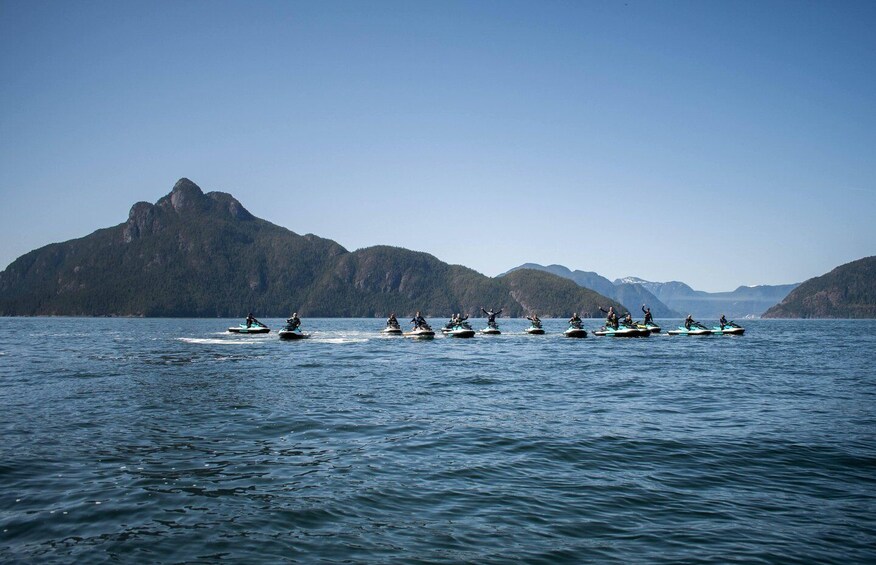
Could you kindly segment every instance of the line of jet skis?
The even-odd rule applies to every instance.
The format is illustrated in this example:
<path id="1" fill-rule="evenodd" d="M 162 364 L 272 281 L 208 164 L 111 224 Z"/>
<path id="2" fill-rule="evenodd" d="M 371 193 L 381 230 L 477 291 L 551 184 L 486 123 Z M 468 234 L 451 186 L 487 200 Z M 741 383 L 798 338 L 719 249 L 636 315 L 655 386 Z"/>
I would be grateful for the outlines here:
<path id="1" fill-rule="evenodd" d="M 604 326 L 591 332 L 596 336 L 613 337 L 643 337 L 662 332 L 661 327 L 654 323 L 650 311 L 643 306 L 645 317 L 644 321 L 633 321 L 629 313 L 620 321 L 612 309 L 603 310 L 608 315 Z M 472 338 L 478 333 L 485 335 L 498 335 L 502 333 L 495 319 L 503 310 L 496 311 L 481 309 L 487 316 L 487 326 L 476 332 L 469 323 L 467 315 L 455 314 L 441 330 L 445 336 L 455 338 Z M 689 315 L 681 326 L 666 332 L 670 335 L 700 336 L 707 335 L 742 335 L 745 331 L 743 327 L 722 316 L 717 325 L 710 328 L 696 321 Z M 387 319 L 386 326 L 381 333 L 385 335 L 402 335 L 406 337 L 428 339 L 435 337 L 435 332 L 418 311 L 411 321 L 413 330 L 404 332 L 394 314 Z M 307 339 L 311 335 L 303 333 L 300 328 L 301 321 L 296 312 L 292 314 L 278 334 L 281 340 Z M 253 317 L 250 312 L 243 324 L 227 328 L 229 332 L 241 334 L 261 334 L 270 332 L 270 328 Z M 563 333 L 564 337 L 577 338 L 587 337 L 588 333 L 576 312 L 568 321 L 568 326 Z M 542 335 L 546 333 L 538 316 L 534 314 L 525 318 L 532 324 L 523 332 L 533 335 Z"/>
<path id="2" fill-rule="evenodd" d="M 618 321 L 610 322 L 598 329 L 592 331 L 593 335 L 603 337 L 645 337 L 662 332 L 662 328 L 651 320 L 646 322 Z M 670 335 L 700 336 L 705 335 L 742 335 L 746 329 L 734 322 L 725 320 L 717 325 L 710 328 L 689 318 L 684 324 L 666 332 Z M 486 327 L 476 331 L 467 320 L 468 316 L 456 315 L 441 329 L 441 333 L 448 337 L 463 338 L 473 338 L 476 334 L 487 335 L 498 335 L 502 333 L 497 322 L 489 319 Z M 433 338 L 437 334 L 419 314 L 410 322 L 414 325 L 412 331 L 404 332 L 396 319 L 392 317 L 388 320 L 382 333 L 386 335 L 400 335 L 413 338 Z M 564 337 L 577 338 L 587 337 L 588 333 L 578 315 L 573 315 L 563 333 Z M 541 321 L 537 316 L 526 316 L 531 325 L 523 330 L 526 334 L 541 335 L 546 333 Z"/>

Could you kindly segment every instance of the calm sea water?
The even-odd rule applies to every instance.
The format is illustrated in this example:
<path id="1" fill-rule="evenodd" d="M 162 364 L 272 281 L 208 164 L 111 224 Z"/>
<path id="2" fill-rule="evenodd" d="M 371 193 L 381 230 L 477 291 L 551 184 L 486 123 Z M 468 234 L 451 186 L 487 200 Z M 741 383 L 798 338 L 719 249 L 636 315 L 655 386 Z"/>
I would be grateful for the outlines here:
<path id="1" fill-rule="evenodd" d="M 548 336 L 522 335 L 523 321 L 502 320 L 503 336 L 423 342 L 378 336 L 382 320 L 304 319 L 313 339 L 281 343 L 276 336 L 236 336 L 223 331 L 238 320 L 74 319 L 0 319 L 0 454 L 0 562 L 356 562 L 647 562 L 861 563 L 876 560 L 876 321 L 749 321 L 745 336 L 562 339 L 563 321 L 547 321 Z"/>

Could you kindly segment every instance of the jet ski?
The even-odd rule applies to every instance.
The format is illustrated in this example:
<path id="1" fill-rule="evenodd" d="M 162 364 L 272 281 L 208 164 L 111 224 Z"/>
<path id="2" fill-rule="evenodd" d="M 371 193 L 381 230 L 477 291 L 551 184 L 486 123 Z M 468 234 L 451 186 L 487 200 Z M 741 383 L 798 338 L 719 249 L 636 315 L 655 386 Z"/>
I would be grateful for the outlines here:
<path id="1" fill-rule="evenodd" d="M 499 329 L 498 324 L 494 322 L 490 324 L 488 321 L 488 326 L 485 328 L 480 330 L 480 333 L 487 335 L 499 335 L 502 333 Z"/>
<path id="2" fill-rule="evenodd" d="M 722 326 L 715 326 L 711 329 L 713 334 L 722 335 L 741 335 L 744 333 L 745 329 L 734 322 L 730 321 Z"/>
<path id="3" fill-rule="evenodd" d="M 431 327 L 427 324 L 423 324 L 410 331 L 403 334 L 406 337 L 422 339 L 430 339 L 434 338 L 435 334 Z"/>
<path id="4" fill-rule="evenodd" d="M 403 331 L 398 323 L 392 324 L 388 323 L 386 327 L 380 332 L 385 335 L 402 335 Z"/>
<path id="5" fill-rule="evenodd" d="M 668 331 L 668 335 L 689 335 L 693 336 L 700 335 L 709 335 L 713 332 L 698 322 L 692 323 L 690 329 L 680 325 L 677 329 Z"/>
<path id="6" fill-rule="evenodd" d="M 657 325 L 652 322 L 645 323 L 637 322 L 636 327 L 641 330 L 646 330 L 650 333 L 661 333 L 661 327 Z"/>
<path id="7" fill-rule="evenodd" d="M 535 326 L 537 325 L 531 325 L 531 326 L 525 329 L 524 331 L 529 334 L 536 335 L 541 335 L 545 334 L 545 330 L 540 326 L 542 325 Z"/>
<path id="8" fill-rule="evenodd" d="M 300 328 L 290 329 L 287 327 L 278 332 L 279 338 L 282 340 L 295 340 L 306 339 L 310 337 L 310 334 L 301 333 Z"/>
<path id="9" fill-rule="evenodd" d="M 637 327 L 628 326 L 620 323 L 617 329 L 613 328 L 612 326 L 604 326 L 593 332 L 596 336 L 619 337 L 646 337 L 650 335 L 650 331 L 646 329 L 640 329 Z"/>
<path id="10" fill-rule="evenodd" d="M 475 332 L 468 323 L 463 322 L 454 326 L 447 331 L 443 332 L 449 337 L 464 338 L 470 338 L 475 336 Z"/>
<path id="11" fill-rule="evenodd" d="M 253 323 L 248 328 L 244 322 L 238 326 L 233 326 L 228 328 L 228 332 L 236 333 L 241 334 L 261 334 L 270 332 L 270 328 L 258 323 Z"/>
<path id="12" fill-rule="evenodd" d="M 587 337 L 587 332 L 583 327 L 581 321 L 577 322 L 570 322 L 568 327 L 564 332 L 565 337 L 577 338 L 583 338 Z"/>

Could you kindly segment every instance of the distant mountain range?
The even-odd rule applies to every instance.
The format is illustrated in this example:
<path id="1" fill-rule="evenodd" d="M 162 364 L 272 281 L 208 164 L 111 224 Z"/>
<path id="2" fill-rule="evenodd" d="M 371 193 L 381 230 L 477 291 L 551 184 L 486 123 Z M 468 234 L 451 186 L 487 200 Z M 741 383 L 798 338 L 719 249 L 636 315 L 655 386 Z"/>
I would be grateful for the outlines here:
<path id="1" fill-rule="evenodd" d="M 641 312 L 641 306 L 645 304 L 651 309 L 652 315 L 656 317 L 673 318 L 681 317 L 680 313 L 672 309 L 641 285 L 624 283 L 616 284 L 594 272 L 589 272 L 577 270 L 573 271 L 562 265 L 554 265 L 544 266 L 534 263 L 527 263 L 514 268 L 499 276 L 504 276 L 522 269 L 538 270 L 551 273 L 564 278 L 570 279 L 580 286 L 591 289 L 605 296 L 613 298 L 625 306 L 624 310 L 632 313 L 633 317 L 637 317 Z"/>
<path id="2" fill-rule="evenodd" d="M 393 312 L 405 317 L 419 310 L 426 316 L 447 316 L 460 311 L 476 317 L 482 307 L 503 309 L 503 316 L 522 316 L 534 311 L 543 317 L 568 316 L 574 311 L 598 314 L 598 305 L 621 307 L 620 303 L 556 275 L 525 269 L 502 278 L 490 278 L 463 266 L 447 264 L 428 254 L 383 245 L 350 252 L 334 241 L 309 234 L 303 236 L 254 216 L 228 193 L 204 192 L 189 179 L 180 179 L 169 193 L 154 204 L 143 202 L 134 204 L 126 221 L 75 240 L 48 245 L 21 256 L 0 273 L 0 315 L 41 315 L 209 317 L 245 316 L 248 312 L 267 317 L 283 317 L 295 311 L 304 316 L 383 317 Z"/>
<path id="3" fill-rule="evenodd" d="M 581 285 L 618 300 L 635 316 L 642 304 L 648 304 L 654 317 L 682 317 L 690 313 L 694 318 L 711 319 L 725 315 L 729 318 L 759 317 L 763 312 L 780 301 L 799 285 L 795 284 L 770 286 L 764 285 L 751 287 L 741 286 L 731 292 L 710 293 L 693 289 L 685 283 L 675 281 L 662 283 L 647 281 L 637 277 L 627 277 L 610 281 L 594 272 L 574 271 L 560 265 L 543 266 L 533 263 L 527 263 L 507 272 L 512 273 L 518 269 L 533 269 L 546 271 L 572 280 Z"/>
<path id="4" fill-rule="evenodd" d="M 876 255 L 841 265 L 824 275 L 807 280 L 789 294 L 778 304 L 766 311 L 764 318 L 876 318 Z"/>

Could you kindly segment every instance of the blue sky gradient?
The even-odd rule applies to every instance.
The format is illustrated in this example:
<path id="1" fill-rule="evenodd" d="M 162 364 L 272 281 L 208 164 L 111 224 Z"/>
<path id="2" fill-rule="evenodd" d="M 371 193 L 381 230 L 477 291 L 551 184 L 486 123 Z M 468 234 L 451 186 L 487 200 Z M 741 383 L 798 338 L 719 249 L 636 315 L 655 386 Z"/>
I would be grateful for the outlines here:
<path id="1" fill-rule="evenodd" d="M 134 201 L 156 201 L 184 176 L 205 189 L 232 192 L 253 214 L 293 230 L 332 238 L 350 250 L 383 243 L 424 251 L 493 276 L 523 262 L 557 263 L 614 278 L 629 275 L 657 281 L 682 280 L 703 291 L 731 290 L 740 285 L 799 282 L 876 251 L 876 3 L 872 2 L 211 2 L 0 2 L 0 269 L 28 250 L 121 223 Z"/>

